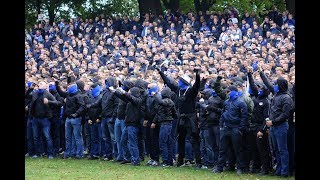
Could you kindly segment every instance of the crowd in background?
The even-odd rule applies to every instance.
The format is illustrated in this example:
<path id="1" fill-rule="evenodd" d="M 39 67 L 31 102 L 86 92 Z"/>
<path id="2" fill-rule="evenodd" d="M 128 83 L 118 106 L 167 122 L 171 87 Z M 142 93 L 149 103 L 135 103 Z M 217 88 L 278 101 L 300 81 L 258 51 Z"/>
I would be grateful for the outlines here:
<path id="1" fill-rule="evenodd" d="M 26 130 L 26 155 L 35 158 L 46 155 L 51 159 L 60 155 L 64 158 L 82 158 L 86 155 L 91 159 L 115 160 L 122 164 L 131 163 L 137 166 L 147 156 L 151 157 L 147 164 L 153 166 L 184 166 L 194 164 L 198 168 L 212 168 L 215 173 L 236 169 L 238 174 L 246 172 L 265 174 L 272 173 L 283 177 L 294 174 L 294 113 L 295 79 L 295 20 L 288 11 L 280 12 L 275 8 L 265 13 L 260 23 L 255 14 L 246 12 L 241 18 L 237 12 L 222 13 L 204 12 L 182 14 L 168 10 L 162 15 L 157 16 L 146 14 L 142 18 L 125 16 L 107 17 L 102 14 L 92 19 L 83 19 L 79 17 L 67 20 L 62 19 L 50 25 L 48 21 L 41 22 L 25 32 Z"/>

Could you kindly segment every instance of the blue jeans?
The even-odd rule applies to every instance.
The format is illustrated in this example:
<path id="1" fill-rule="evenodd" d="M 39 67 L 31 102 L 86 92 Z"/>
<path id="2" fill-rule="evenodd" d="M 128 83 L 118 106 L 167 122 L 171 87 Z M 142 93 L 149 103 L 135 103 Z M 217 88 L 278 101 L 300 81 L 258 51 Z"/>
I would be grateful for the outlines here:
<path id="1" fill-rule="evenodd" d="M 90 138 L 91 134 L 91 129 L 89 125 L 87 119 L 84 124 L 84 130 L 85 138 L 84 136 L 85 145 L 84 150 L 87 151 L 88 151 L 88 154 L 90 152 L 91 148 L 91 142 L 92 144 L 91 140 L 91 136 Z"/>
<path id="2" fill-rule="evenodd" d="M 177 151 L 177 131 L 176 127 L 177 129 L 177 124 L 178 120 L 176 119 L 174 119 L 172 123 L 171 137 L 172 141 L 171 146 L 173 159 L 177 159 L 174 157 L 176 157 Z"/>
<path id="3" fill-rule="evenodd" d="M 91 142 L 90 155 L 99 156 L 100 156 L 101 146 L 101 138 L 102 140 L 101 133 L 101 124 L 99 123 L 94 123 L 90 125 L 89 125 L 91 136 L 90 135 L 91 139 Z"/>
<path id="4" fill-rule="evenodd" d="M 272 126 L 270 129 L 271 139 L 272 137 L 273 146 L 275 150 L 276 156 L 277 166 L 275 174 L 282 175 L 284 176 L 289 175 L 289 158 L 287 142 L 288 134 L 288 129 L 289 127 L 288 122 L 285 122 L 281 124 L 276 126 Z"/>
<path id="5" fill-rule="evenodd" d="M 186 161 L 193 161 L 194 159 L 193 151 L 191 141 L 191 137 L 189 136 L 187 136 L 185 142 L 185 152 L 186 158 L 185 156 Z"/>
<path id="6" fill-rule="evenodd" d="M 123 154 L 124 160 L 129 161 L 131 160 L 131 156 L 128 146 L 128 131 L 126 125 L 123 130 L 121 135 L 121 139 L 120 142 L 123 150 Z"/>
<path id="7" fill-rule="evenodd" d="M 51 134 L 53 142 L 53 149 L 55 157 L 57 154 L 58 156 L 60 145 L 60 119 L 59 117 L 55 117 L 50 120 L 51 122 Z"/>
<path id="8" fill-rule="evenodd" d="M 35 146 L 36 154 L 39 155 L 42 153 L 41 150 L 41 142 L 40 138 L 43 138 L 40 136 L 42 131 L 43 136 L 44 135 L 46 142 L 47 151 L 48 155 L 54 156 L 53 155 L 53 145 L 50 133 L 50 122 L 48 118 L 42 118 L 44 119 L 37 118 L 33 118 L 33 120 L 32 124 L 34 141 Z"/>
<path id="9" fill-rule="evenodd" d="M 203 147 L 200 149 L 203 149 L 203 153 L 204 163 L 206 166 L 212 166 L 214 165 L 213 152 L 213 135 L 209 134 L 209 130 L 207 129 L 203 130 L 201 130 L 200 135 L 201 139 L 201 143 Z"/>
<path id="10" fill-rule="evenodd" d="M 168 124 L 161 124 L 160 129 L 159 142 L 160 150 L 162 155 L 162 159 L 163 163 L 169 165 L 173 165 L 173 155 L 171 147 L 172 143 L 172 137 L 171 133 L 172 129 L 172 123 Z"/>
<path id="11" fill-rule="evenodd" d="M 65 119 L 64 121 L 61 117 L 60 120 L 60 149 L 61 147 L 64 152 L 65 148 L 65 140 L 66 142 L 65 137 Z"/>
<path id="12" fill-rule="evenodd" d="M 34 140 L 33 135 L 33 128 L 32 126 L 33 122 L 33 118 L 29 117 L 27 120 L 27 127 L 26 125 L 27 131 L 26 129 L 27 133 L 27 151 L 30 156 L 33 156 L 35 152 Z"/>
<path id="13" fill-rule="evenodd" d="M 209 132 L 208 132 L 213 144 L 212 143 L 213 155 L 214 164 L 216 164 L 218 160 L 219 152 L 220 136 L 220 128 L 217 124 L 217 126 L 212 126 L 208 128 Z"/>
<path id="14" fill-rule="evenodd" d="M 114 131 L 115 140 L 117 145 L 118 155 L 116 158 L 117 161 L 121 161 L 124 160 L 123 151 L 121 144 L 121 139 L 122 133 L 125 127 L 125 123 L 124 120 L 121 120 L 117 118 L 115 122 Z"/>
<path id="15" fill-rule="evenodd" d="M 139 156 L 138 139 L 138 127 L 132 126 L 127 126 L 128 136 L 129 145 L 129 149 L 131 156 L 131 162 L 134 164 L 138 164 L 140 161 Z"/>
<path id="16" fill-rule="evenodd" d="M 66 145 L 66 149 L 64 153 L 64 157 L 71 157 L 72 155 L 72 134 L 74 137 L 74 139 L 76 147 L 76 157 L 78 158 L 82 158 L 83 156 L 83 148 L 82 129 L 81 120 L 80 118 L 76 118 L 72 119 L 67 118 L 65 124 L 65 131 Z"/>
<path id="17" fill-rule="evenodd" d="M 102 135 L 103 141 L 101 145 L 102 152 L 106 158 L 113 159 L 114 149 L 112 141 L 113 142 L 115 142 L 114 135 L 114 126 L 111 126 L 115 124 L 110 124 L 111 118 L 104 118 L 101 123 Z"/>
<path id="18" fill-rule="evenodd" d="M 217 167 L 219 170 L 223 170 L 223 168 L 225 165 L 228 158 L 231 147 L 233 148 L 235 155 L 236 160 L 237 168 L 242 170 L 245 168 L 245 164 L 243 150 L 242 142 L 243 138 L 239 129 L 237 128 L 232 128 L 224 127 L 220 132 L 220 145 L 218 162 Z"/>

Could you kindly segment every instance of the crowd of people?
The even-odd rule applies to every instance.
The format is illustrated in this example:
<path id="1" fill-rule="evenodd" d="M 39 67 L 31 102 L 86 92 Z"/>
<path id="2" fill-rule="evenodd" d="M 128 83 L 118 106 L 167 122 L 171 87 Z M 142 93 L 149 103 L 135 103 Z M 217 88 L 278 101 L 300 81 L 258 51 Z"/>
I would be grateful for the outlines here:
<path id="1" fill-rule="evenodd" d="M 241 18 L 236 11 L 226 11 L 226 13 L 202 12 L 184 14 L 167 10 L 163 15 L 155 16 L 147 13 L 141 18 L 124 16 L 108 17 L 102 14 L 92 19 L 83 19 L 79 17 L 67 20 L 62 19 L 51 24 L 46 20 L 25 31 L 25 68 L 26 94 L 25 99 L 26 147 L 26 156 L 34 158 L 46 156 L 50 159 L 60 156 L 65 159 L 74 158 L 102 159 L 106 161 L 114 161 L 125 164 L 139 165 L 147 157 L 151 158 L 146 164 L 150 166 L 175 166 L 180 167 L 193 165 L 197 168 L 210 169 L 215 173 L 226 171 L 235 171 L 239 174 L 246 173 L 272 174 L 285 177 L 293 175 L 295 167 L 294 123 L 295 75 L 295 20 L 288 11 L 280 12 L 275 8 L 264 14 L 261 23 L 254 13 L 245 12 Z"/>

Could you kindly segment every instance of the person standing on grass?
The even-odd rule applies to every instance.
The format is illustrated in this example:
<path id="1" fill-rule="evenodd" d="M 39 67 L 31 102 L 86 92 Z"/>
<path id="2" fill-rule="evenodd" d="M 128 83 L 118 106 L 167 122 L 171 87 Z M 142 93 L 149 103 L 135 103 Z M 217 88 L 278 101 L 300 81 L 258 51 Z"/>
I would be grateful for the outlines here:
<path id="1" fill-rule="evenodd" d="M 33 130 L 33 134 L 35 147 L 35 155 L 32 157 L 35 158 L 41 156 L 41 145 L 40 140 L 42 134 L 44 135 L 46 142 L 47 151 L 49 159 L 53 159 L 54 152 L 53 151 L 53 146 L 52 139 L 50 133 L 50 120 L 49 120 L 52 116 L 52 111 L 50 107 L 50 105 L 58 106 L 62 105 L 62 103 L 56 100 L 54 96 L 46 90 L 48 89 L 47 85 L 48 86 L 44 81 L 40 81 L 38 85 L 38 90 L 34 91 L 32 94 L 30 105 L 30 115 L 32 116 L 33 120 L 32 126 Z"/>
<path id="2" fill-rule="evenodd" d="M 247 106 L 245 102 L 241 100 L 238 96 L 238 89 L 232 85 L 228 87 L 228 99 L 224 103 L 223 112 L 220 119 L 220 140 L 221 142 L 219 152 L 219 157 L 217 165 L 213 170 L 214 173 L 221 173 L 226 162 L 227 158 L 228 149 L 232 146 L 234 147 L 235 154 L 237 162 L 237 174 L 242 174 L 245 168 L 244 156 L 243 151 L 242 142 L 243 136 L 242 138 L 243 133 L 246 129 L 248 112 L 247 111 Z M 219 76 L 218 79 L 222 79 Z"/>
<path id="3" fill-rule="evenodd" d="M 117 117 L 115 124 L 115 137 L 117 144 L 118 154 L 118 158 L 117 156 L 116 161 L 120 162 L 120 164 L 123 164 L 130 163 L 131 158 L 130 157 L 130 153 L 128 147 L 128 133 L 125 121 L 126 114 L 126 110 L 128 102 L 124 101 L 117 97 L 118 98 Z M 134 85 L 133 81 L 128 80 L 124 80 L 121 87 L 124 91 L 128 92 Z"/>
<path id="4" fill-rule="evenodd" d="M 142 100 L 141 95 L 141 91 L 138 87 L 133 87 L 127 92 L 126 92 L 122 89 L 118 89 L 116 92 L 114 88 L 109 88 L 115 95 L 116 96 L 122 100 L 128 103 L 126 109 L 126 113 L 125 122 L 127 130 L 128 136 L 129 149 L 131 156 L 131 162 L 133 166 L 138 166 L 140 165 L 140 161 L 138 143 L 138 137 L 140 122 L 143 117 L 141 112 Z"/>
<path id="5" fill-rule="evenodd" d="M 100 154 L 101 150 L 101 145 L 102 139 L 101 134 L 102 136 L 101 127 L 101 111 L 102 111 L 100 106 L 96 106 L 98 107 L 92 107 L 87 109 L 88 123 L 90 130 L 90 139 L 91 143 L 90 152 L 88 159 L 88 160 L 99 159 Z M 89 97 L 88 103 L 93 103 L 99 99 L 102 89 L 100 85 L 96 83 L 91 86 L 91 93 Z"/>
<path id="6" fill-rule="evenodd" d="M 173 142 L 172 139 L 171 131 L 173 131 L 172 127 L 172 123 L 175 118 L 177 118 L 177 115 L 174 102 L 171 99 L 171 92 L 170 88 L 166 87 L 161 92 L 161 100 L 159 96 L 155 96 L 157 103 L 157 112 L 155 117 L 152 122 L 151 127 L 153 129 L 160 126 L 159 143 L 161 153 L 162 157 L 162 167 L 174 166 L 173 165 L 173 155 L 174 157 L 173 150 L 171 144 Z"/>
<path id="7" fill-rule="evenodd" d="M 54 82 L 50 82 L 49 85 L 49 91 L 56 99 L 56 100 L 60 102 L 59 106 L 54 106 L 50 107 L 52 110 L 52 118 L 50 118 L 51 126 L 51 134 L 53 142 L 54 157 L 55 155 L 56 157 L 59 153 L 60 145 L 60 127 L 61 121 L 60 116 L 61 108 L 64 103 L 63 99 L 58 93 Z"/>
<path id="8" fill-rule="evenodd" d="M 259 67 L 260 71 L 260 75 L 264 83 L 268 88 L 273 95 L 273 97 L 271 101 L 268 120 L 266 122 L 267 127 L 270 127 L 270 133 L 274 150 L 275 150 L 277 164 L 275 174 L 276 176 L 289 177 L 289 162 L 288 143 L 287 145 L 288 137 L 288 132 L 289 126 L 288 121 L 293 108 L 293 100 L 288 90 L 288 81 L 281 77 L 278 78 L 274 86 L 269 82 L 263 71 Z"/>
<path id="9" fill-rule="evenodd" d="M 158 111 L 156 98 L 157 99 L 161 98 L 157 96 L 159 96 L 158 90 L 159 90 L 157 83 L 150 83 L 148 86 L 148 96 L 146 102 L 146 110 L 145 119 L 143 125 L 146 129 L 146 145 L 151 158 L 147 163 L 147 165 L 156 166 L 160 165 L 159 164 L 159 154 L 160 156 L 159 140 L 160 126 L 154 126 L 152 129 L 151 126 L 152 124 Z"/>
<path id="10" fill-rule="evenodd" d="M 260 170 L 260 175 L 266 175 L 270 173 L 271 169 L 271 160 L 269 144 L 268 135 L 265 120 L 269 115 L 270 100 L 267 98 L 270 93 L 269 89 L 262 83 L 256 84 L 254 81 L 252 74 L 252 69 L 248 69 L 248 78 L 253 97 L 254 107 L 248 133 L 249 144 L 251 152 L 251 158 L 253 162 L 253 166 L 252 167 L 255 172 L 259 172 Z"/>
<path id="11" fill-rule="evenodd" d="M 103 141 L 101 146 L 101 150 L 103 154 L 104 158 L 105 161 L 109 161 L 113 159 L 113 156 L 117 157 L 117 149 L 114 134 L 114 125 L 117 112 L 117 107 L 118 105 L 116 96 L 114 96 L 114 94 L 110 89 L 111 86 L 113 89 L 117 87 L 117 82 L 116 78 L 112 77 L 108 77 L 105 81 L 105 89 L 102 93 L 102 96 L 98 100 L 93 103 L 87 105 L 86 107 L 89 108 L 100 106 L 102 110 L 101 114 L 102 120 L 101 124 Z"/>
<path id="12" fill-rule="evenodd" d="M 185 143 L 187 134 L 191 135 L 191 141 L 196 161 L 196 168 L 202 168 L 202 163 L 200 151 L 200 140 L 198 124 L 196 116 L 196 99 L 200 86 L 200 72 L 199 74 L 200 69 L 193 69 L 196 73 L 195 83 L 191 87 L 191 78 L 187 75 L 180 77 L 178 84 L 170 79 L 158 68 L 156 68 L 165 84 L 173 91 L 178 95 L 178 115 L 179 119 L 178 126 L 178 154 L 179 154 L 178 158 L 177 167 L 185 166 L 183 161 L 185 154 Z"/>
<path id="13" fill-rule="evenodd" d="M 63 159 L 66 159 L 73 156 L 72 152 L 76 151 L 75 159 L 79 159 L 83 158 L 83 149 L 84 151 L 83 144 L 81 118 L 82 113 L 84 112 L 86 108 L 85 105 L 84 100 L 78 89 L 77 83 L 73 82 L 69 83 L 68 87 L 66 92 L 62 90 L 61 89 L 57 80 L 55 83 L 57 90 L 57 91 L 61 96 L 65 98 L 64 116 L 66 117 L 65 125 L 65 129 L 66 149 L 65 148 Z M 74 136 L 75 142 L 75 146 L 76 147 L 72 146 L 72 136 Z"/>

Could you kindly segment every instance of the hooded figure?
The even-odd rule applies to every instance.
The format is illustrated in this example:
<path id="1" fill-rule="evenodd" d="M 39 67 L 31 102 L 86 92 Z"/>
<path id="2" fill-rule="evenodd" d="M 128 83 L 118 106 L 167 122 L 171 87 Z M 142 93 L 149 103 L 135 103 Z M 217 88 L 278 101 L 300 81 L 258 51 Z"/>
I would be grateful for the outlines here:
<path id="1" fill-rule="evenodd" d="M 125 117 L 125 123 L 128 133 L 128 140 L 130 148 L 131 160 L 134 166 L 135 165 L 139 165 L 140 163 L 139 153 L 138 142 L 138 136 L 140 124 L 141 119 L 143 119 L 143 116 L 141 114 L 141 108 L 142 102 L 141 93 L 141 89 L 137 87 L 134 87 L 129 90 L 129 92 L 121 92 L 118 90 L 114 92 L 114 95 L 119 98 L 123 101 L 127 103 L 128 103 L 126 108 Z"/>
<path id="2" fill-rule="evenodd" d="M 277 175 L 285 176 L 289 176 L 289 159 L 287 141 L 288 130 L 289 126 L 288 121 L 290 117 L 290 114 L 293 108 L 293 100 L 290 93 L 288 91 L 288 81 L 283 78 L 278 78 L 277 83 L 279 90 L 278 92 L 274 94 L 269 113 L 269 119 L 271 120 L 266 123 L 270 128 L 271 135 L 274 147 L 278 150 L 278 154 L 276 158 L 279 163 L 281 160 L 281 165 L 277 166 L 276 171 Z"/>
<path id="3" fill-rule="evenodd" d="M 186 134 L 190 133 L 193 140 L 192 146 L 193 145 L 194 154 L 196 161 L 196 166 L 200 168 L 202 167 L 202 163 L 200 151 L 200 141 L 198 124 L 196 116 L 196 100 L 200 87 L 200 76 L 199 69 L 195 69 L 194 71 L 196 74 L 195 82 L 191 87 L 191 78 L 186 75 L 181 76 L 178 82 L 178 84 L 170 78 L 165 75 L 158 67 L 157 70 L 165 84 L 177 95 L 177 110 L 179 115 L 178 118 L 178 128 L 177 129 L 179 134 L 178 139 L 179 155 L 177 165 L 178 167 L 182 165 L 184 160 L 185 142 Z"/>
<path id="4" fill-rule="evenodd" d="M 167 166 L 167 165 L 171 166 L 173 165 L 173 161 L 174 155 L 171 148 L 172 140 L 172 138 L 167 136 L 170 136 L 172 129 L 172 121 L 177 118 L 177 116 L 174 102 L 171 99 L 171 92 L 170 88 L 166 87 L 161 92 L 162 99 L 157 98 L 158 106 L 158 110 L 156 116 L 153 121 L 158 127 L 160 124 L 160 131 L 159 135 L 160 139 L 159 142 L 160 148 L 162 155 L 163 166 Z"/>

